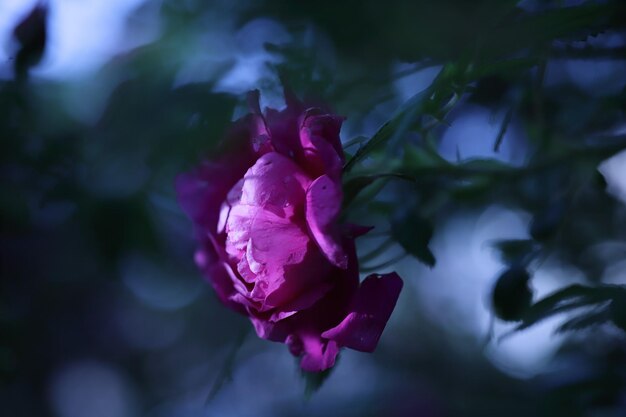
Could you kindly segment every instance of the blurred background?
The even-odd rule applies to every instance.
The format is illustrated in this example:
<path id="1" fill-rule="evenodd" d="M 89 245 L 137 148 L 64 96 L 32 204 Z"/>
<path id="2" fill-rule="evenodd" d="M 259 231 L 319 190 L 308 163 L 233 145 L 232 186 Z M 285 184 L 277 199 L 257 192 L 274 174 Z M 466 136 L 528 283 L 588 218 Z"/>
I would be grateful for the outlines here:
<path id="1" fill-rule="evenodd" d="M 539 1 L 486 0 L 309 2 L 228 0 L 0 0 L 0 411 L 5 416 L 107 417 L 276 416 L 626 416 L 626 403 L 626 143 L 626 12 L 622 1 Z M 283 81 L 300 96 L 324 101 L 347 119 L 341 134 L 350 157 L 388 120 L 395 129 L 387 141 L 356 163 L 349 178 L 361 191 L 345 209 L 352 222 L 376 226 L 358 245 L 363 271 L 398 271 L 406 285 L 374 355 L 344 350 L 337 367 L 314 393 L 285 346 L 247 336 L 248 320 L 222 306 L 193 264 L 193 230 L 174 198 L 173 178 L 210 154 L 227 125 L 246 112 L 245 92 L 259 88 L 263 106 L 281 108 Z M 361 184 L 358 175 L 401 171 L 415 180 L 381 179 Z M 535 302 L 573 284 L 583 285 L 545 304 Z"/>

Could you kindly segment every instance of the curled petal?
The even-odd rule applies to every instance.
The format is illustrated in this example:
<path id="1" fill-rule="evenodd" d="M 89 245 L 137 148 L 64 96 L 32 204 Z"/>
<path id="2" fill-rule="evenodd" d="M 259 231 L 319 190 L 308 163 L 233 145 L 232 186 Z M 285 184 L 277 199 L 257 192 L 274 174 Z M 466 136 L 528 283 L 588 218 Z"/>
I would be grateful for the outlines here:
<path id="1" fill-rule="evenodd" d="M 339 345 L 366 352 L 372 352 L 375 348 L 387 322 L 394 308 L 403 284 L 401 278 L 395 273 L 381 275 L 370 275 L 362 283 L 353 301 L 350 313 L 337 326 L 322 333 L 322 337 L 336 341 Z"/>
<path id="2" fill-rule="evenodd" d="M 315 114 L 320 110 L 316 109 L 309 109 L 304 115 L 300 127 L 300 143 L 304 158 L 302 165 L 315 177 L 326 174 L 338 179 L 341 175 L 341 171 L 344 160 L 339 133 L 343 119 L 342 117 L 329 114 Z"/>
<path id="3" fill-rule="evenodd" d="M 324 175 L 312 182 L 307 191 L 306 198 L 306 219 L 311 234 L 322 252 L 330 262 L 338 267 L 343 269 L 347 268 L 348 261 L 348 257 L 342 245 L 340 231 L 337 225 L 337 219 L 341 210 L 342 193 L 339 185 L 328 176 Z"/>
<path id="4" fill-rule="evenodd" d="M 321 338 L 313 333 L 304 332 L 298 335 L 293 334 L 288 337 L 286 341 L 291 353 L 297 356 L 301 356 L 300 366 L 304 371 L 311 372 L 320 372 L 332 367 L 335 363 L 336 358 L 339 351 L 339 346 L 334 340 L 325 340 Z"/>

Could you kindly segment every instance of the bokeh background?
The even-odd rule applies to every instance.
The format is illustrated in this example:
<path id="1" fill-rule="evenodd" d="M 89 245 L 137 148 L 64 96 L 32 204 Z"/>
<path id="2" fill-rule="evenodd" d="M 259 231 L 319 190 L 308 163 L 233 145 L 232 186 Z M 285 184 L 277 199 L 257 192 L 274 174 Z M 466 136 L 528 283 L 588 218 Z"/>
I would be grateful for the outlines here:
<path id="1" fill-rule="evenodd" d="M 626 14 L 621 1 L 353 1 L 49 0 L 47 12 L 15 29 L 37 4 L 29 0 L 0 0 L 0 414 L 11 417 L 382 416 L 626 416 L 626 309 L 581 306 L 601 315 L 566 332 L 559 327 L 576 312 L 552 316 L 516 333 L 516 323 L 495 319 L 491 290 L 500 275 L 515 263 L 503 241 L 532 248 L 533 259 L 527 266 L 534 301 L 568 285 L 626 285 L 626 109 Z M 282 84 L 287 83 L 300 96 L 323 100 L 348 119 L 341 133 L 349 154 L 425 90 L 435 81 L 441 109 L 420 108 L 420 128 L 406 127 L 360 166 L 361 172 L 384 172 L 394 167 L 429 173 L 415 182 L 385 180 L 374 184 L 349 206 L 351 220 L 377 227 L 358 244 L 364 270 L 398 271 L 406 284 L 375 354 L 344 351 L 334 372 L 312 393 L 285 346 L 255 338 L 246 319 L 221 306 L 193 264 L 193 230 L 174 198 L 173 177 L 209 155 L 229 122 L 246 113 L 245 92 L 259 88 L 263 106 L 283 107 Z M 416 230 L 417 259 L 406 255 L 407 246 L 388 239 L 389 229 Z M 529 291 L 524 287 L 495 303 L 513 307 Z M 463 165 L 469 173 L 438 171 L 441 160 Z M 451 74 L 447 87 L 440 86 L 441 74 Z"/>

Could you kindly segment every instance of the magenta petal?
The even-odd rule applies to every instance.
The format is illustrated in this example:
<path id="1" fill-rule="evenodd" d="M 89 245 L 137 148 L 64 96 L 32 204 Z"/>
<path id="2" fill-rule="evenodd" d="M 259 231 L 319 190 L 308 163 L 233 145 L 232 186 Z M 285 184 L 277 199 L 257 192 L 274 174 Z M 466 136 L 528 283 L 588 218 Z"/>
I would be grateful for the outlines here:
<path id="1" fill-rule="evenodd" d="M 305 190 L 309 186 L 310 180 L 298 166 L 290 159 L 276 152 L 272 152 L 264 154 L 245 174 L 240 204 L 259 207 L 274 211 L 283 217 L 293 212 L 295 207 L 303 203 Z"/>
<path id="2" fill-rule="evenodd" d="M 322 252 L 331 263 L 343 269 L 347 268 L 348 258 L 346 253 L 341 243 L 341 238 L 336 221 L 341 208 L 342 196 L 342 192 L 339 185 L 334 182 L 330 177 L 324 175 L 312 182 L 307 191 L 306 198 L 306 219 L 312 236 Z"/>
<path id="3" fill-rule="evenodd" d="M 310 307 L 332 289 L 335 283 L 329 281 L 323 282 L 317 282 L 308 289 L 303 291 L 300 295 L 295 296 L 295 298 L 286 304 L 281 306 L 279 310 L 272 314 L 269 320 L 278 321 L 282 320 Z M 322 277 L 325 272 L 321 271 L 319 273 Z"/>
<path id="4" fill-rule="evenodd" d="M 277 342 L 285 342 L 288 338 L 288 328 L 281 323 L 277 323 L 271 322 L 266 319 L 257 317 L 251 314 L 250 319 L 258 336 L 263 339 L 269 340 Z"/>
<path id="5" fill-rule="evenodd" d="M 213 163 L 205 162 L 194 170 L 190 172 L 181 174 L 177 176 L 175 185 L 181 207 L 190 218 L 197 224 L 205 228 L 211 233 L 215 233 L 222 201 L 228 190 L 229 185 L 227 176 L 219 165 Z M 211 180 L 211 178 L 226 178 L 223 180 Z"/>
<path id="6" fill-rule="evenodd" d="M 310 333 L 304 333 L 298 336 L 291 335 L 287 338 L 286 342 L 292 354 L 298 356 L 302 355 L 300 365 L 303 370 L 309 372 L 320 372 L 332 367 L 335 363 L 336 357 L 339 352 L 339 347 L 337 343 L 331 340 L 323 340 L 317 335 Z"/>
<path id="7" fill-rule="evenodd" d="M 350 239 L 354 239 L 366 234 L 373 230 L 375 226 L 364 226 L 356 224 L 348 223 L 343 225 L 343 235 Z"/>
<path id="8" fill-rule="evenodd" d="M 387 322 L 394 308 L 403 284 L 401 278 L 395 273 L 380 275 L 370 275 L 362 283 L 353 301 L 351 311 L 339 325 L 322 333 L 322 337 L 336 341 L 339 345 L 366 352 L 372 352 L 375 348 Z"/>
<path id="9" fill-rule="evenodd" d="M 219 259 L 218 255 L 214 251 L 210 242 L 206 242 L 197 250 L 194 256 L 195 262 L 204 274 L 210 281 L 220 301 L 239 312 L 244 312 L 242 305 L 236 302 L 231 299 L 232 295 L 236 293 L 236 287 L 233 281 L 228 265 Z"/>
<path id="10" fill-rule="evenodd" d="M 311 108 L 304 116 L 304 119 L 300 128 L 300 142 L 304 157 L 302 163 L 314 177 L 326 174 L 334 178 L 340 178 L 343 162 L 343 151 L 340 144 L 339 132 L 343 119 L 337 116 L 329 115 L 309 115 L 316 110 Z"/>

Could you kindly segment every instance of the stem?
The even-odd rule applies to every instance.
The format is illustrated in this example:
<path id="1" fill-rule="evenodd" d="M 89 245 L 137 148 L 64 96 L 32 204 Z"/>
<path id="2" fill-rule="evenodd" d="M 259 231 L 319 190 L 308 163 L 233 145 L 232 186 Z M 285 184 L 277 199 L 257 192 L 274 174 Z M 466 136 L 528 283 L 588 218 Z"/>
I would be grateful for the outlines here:
<path id="1" fill-rule="evenodd" d="M 455 178 L 461 178 L 477 176 L 512 177 L 518 177 L 539 172 L 543 170 L 552 168 L 556 165 L 571 163 L 574 159 L 585 159 L 593 157 L 607 158 L 620 151 L 626 148 L 626 135 L 605 138 L 616 142 L 603 146 L 595 146 L 571 148 L 570 151 L 544 160 L 521 167 L 504 166 L 475 167 L 463 165 L 447 164 L 439 166 L 429 166 L 411 169 L 410 173 L 404 172 L 390 172 L 362 175 L 354 178 L 366 178 L 375 179 L 388 177 L 401 179 L 412 182 L 417 182 L 419 177 L 424 176 L 447 176 Z"/>

